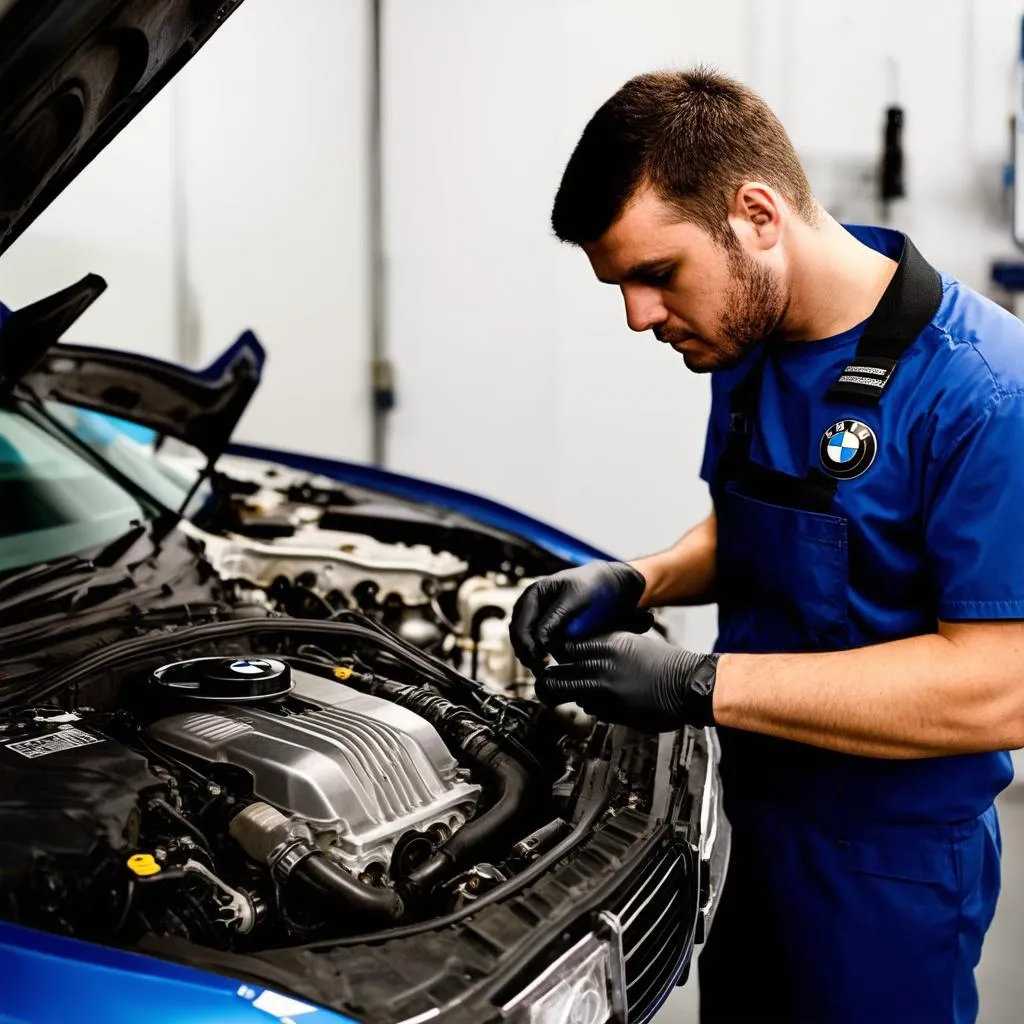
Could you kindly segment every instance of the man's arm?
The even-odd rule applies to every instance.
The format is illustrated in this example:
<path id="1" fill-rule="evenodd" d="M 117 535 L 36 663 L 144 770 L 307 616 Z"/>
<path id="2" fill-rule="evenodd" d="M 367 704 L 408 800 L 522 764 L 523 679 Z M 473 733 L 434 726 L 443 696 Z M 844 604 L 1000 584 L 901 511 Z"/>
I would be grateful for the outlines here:
<path id="1" fill-rule="evenodd" d="M 640 601 L 640 607 L 656 607 L 670 605 L 694 605 L 710 603 L 715 599 L 714 589 L 716 570 L 717 529 L 715 516 L 713 512 L 709 517 L 691 530 L 671 548 L 661 553 L 633 560 L 631 564 L 646 578 L 646 587 Z"/>
<path id="2" fill-rule="evenodd" d="M 941 623 L 937 633 L 847 651 L 801 654 L 723 655 L 718 665 L 713 704 L 716 723 L 854 754 L 888 758 L 913 758 L 1024 747 L 1024 621 Z"/>
<path id="3" fill-rule="evenodd" d="M 545 670 L 537 685 L 537 695 L 551 705 L 575 701 L 596 718 L 656 731 L 671 730 L 684 724 L 728 726 L 847 753 L 880 758 L 909 759 L 1024 747 L 1024 620 L 940 624 L 940 632 L 863 648 L 827 653 L 706 655 L 678 648 L 659 637 L 618 632 L 566 645 L 558 664 Z"/>

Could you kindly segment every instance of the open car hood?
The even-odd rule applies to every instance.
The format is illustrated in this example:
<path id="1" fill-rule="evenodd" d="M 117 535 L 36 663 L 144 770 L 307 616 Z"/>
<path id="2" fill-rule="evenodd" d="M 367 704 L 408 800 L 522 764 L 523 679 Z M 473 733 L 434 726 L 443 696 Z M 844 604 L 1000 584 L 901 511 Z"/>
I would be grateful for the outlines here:
<path id="1" fill-rule="evenodd" d="M 243 0 L 0 0 L 0 254 L 7 249 L 26 227 L 188 61 Z"/>

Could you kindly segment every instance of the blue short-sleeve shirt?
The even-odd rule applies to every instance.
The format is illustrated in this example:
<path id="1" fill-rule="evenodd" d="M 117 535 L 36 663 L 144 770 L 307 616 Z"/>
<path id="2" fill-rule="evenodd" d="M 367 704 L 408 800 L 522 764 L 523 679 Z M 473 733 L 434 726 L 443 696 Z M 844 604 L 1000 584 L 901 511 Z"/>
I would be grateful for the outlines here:
<path id="1" fill-rule="evenodd" d="M 855 643 L 866 644 L 934 631 L 938 620 L 1024 619 L 1024 324 L 1009 312 L 943 273 L 941 303 L 933 319 L 905 353 L 879 404 L 867 407 L 824 399 L 830 387 L 853 357 L 865 324 L 832 338 L 807 342 L 770 342 L 750 359 L 764 359 L 759 409 L 750 458 L 769 468 L 800 476 L 821 465 L 821 442 L 826 429 L 846 416 L 868 424 L 877 438 L 877 453 L 869 468 L 856 478 L 838 482 L 835 512 L 849 520 L 849 609 Z M 701 476 L 710 483 L 725 444 L 731 390 L 750 368 L 746 364 L 712 375 L 713 401 Z M 862 242 L 898 259 L 904 236 L 887 228 L 847 227 Z"/>

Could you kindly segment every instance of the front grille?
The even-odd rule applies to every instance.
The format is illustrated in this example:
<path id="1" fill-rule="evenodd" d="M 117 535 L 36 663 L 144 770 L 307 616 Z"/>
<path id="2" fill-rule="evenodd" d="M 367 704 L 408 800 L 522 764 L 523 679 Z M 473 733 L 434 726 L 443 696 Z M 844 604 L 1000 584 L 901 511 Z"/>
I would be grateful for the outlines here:
<path id="1" fill-rule="evenodd" d="M 667 997 L 691 951 L 695 916 L 694 876 L 688 865 L 685 848 L 674 843 L 662 850 L 660 855 L 652 858 L 617 902 L 615 910 L 620 919 L 625 960 L 626 995 L 630 1024 L 644 1024 Z"/>

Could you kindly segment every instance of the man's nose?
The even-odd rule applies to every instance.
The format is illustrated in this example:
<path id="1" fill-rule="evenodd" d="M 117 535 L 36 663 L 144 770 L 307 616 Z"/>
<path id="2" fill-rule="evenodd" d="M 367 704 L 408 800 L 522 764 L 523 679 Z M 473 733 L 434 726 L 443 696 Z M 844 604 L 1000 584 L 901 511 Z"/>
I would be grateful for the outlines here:
<path id="1" fill-rule="evenodd" d="M 662 323 L 667 319 L 667 312 L 661 300 L 660 292 L 649 288 L 637 289 L 623 288 L 627 323 L 631 330 L 638 332 L 645 332 Z"/>

